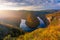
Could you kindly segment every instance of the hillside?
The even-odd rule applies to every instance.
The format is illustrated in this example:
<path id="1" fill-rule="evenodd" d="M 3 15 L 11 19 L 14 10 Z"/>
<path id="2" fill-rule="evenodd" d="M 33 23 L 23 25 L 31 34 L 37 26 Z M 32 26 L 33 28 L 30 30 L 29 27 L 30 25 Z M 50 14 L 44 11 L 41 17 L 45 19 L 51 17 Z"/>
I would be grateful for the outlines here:
<path id="1" fill-rule="evenodd" d="M 24 34 L 26 35 L 21 36 L 18 38 L 16 39 L 19 40 L 60 40 L 60 12 L 58 12 L 54 14 L 48 14 L 47 16 L 51 17 L 52 16 L 56 17 L 51 21 L 49 26 L 46 28 L 40 28 L 30 33 Z"/>
<path id="2" fill-rule="evenodd" d="M 48 14 L 46 16 L 50 20 L 50 23 L 49 26 L 45 28 L 39 28 L 29 33 L 27 33 L 25 35 L 20 35 L 19 37 L 16 38 L 10 38 L 10 36 L 7 37 L 5 37 L 12 40 L 60 40 L 60 11 L 52 14 Z M 52 18 L 52 19 L 51 18 Z M 51 20 L 50 19 L 51 19 Z"/>

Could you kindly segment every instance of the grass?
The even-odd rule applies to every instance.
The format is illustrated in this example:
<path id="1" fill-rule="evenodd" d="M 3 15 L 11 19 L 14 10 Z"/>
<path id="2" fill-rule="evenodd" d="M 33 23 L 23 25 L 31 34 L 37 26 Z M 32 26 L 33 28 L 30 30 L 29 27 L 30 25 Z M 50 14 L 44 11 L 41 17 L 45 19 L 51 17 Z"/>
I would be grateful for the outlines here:
<path id="1" fill-rule="evenodd" d="M 43 28 L 45 29 L 39 28 L 41 29 L 38 29 L 33 32 L 26 34 L 24 36 L 23 35 L 21 39 L 21 35 L 17 40 L 21 40 L 19 39 L 24 40 L 59 40 L 60 38 L 60 31 L 58 27 L 58 29 L 56 28 Z"/>

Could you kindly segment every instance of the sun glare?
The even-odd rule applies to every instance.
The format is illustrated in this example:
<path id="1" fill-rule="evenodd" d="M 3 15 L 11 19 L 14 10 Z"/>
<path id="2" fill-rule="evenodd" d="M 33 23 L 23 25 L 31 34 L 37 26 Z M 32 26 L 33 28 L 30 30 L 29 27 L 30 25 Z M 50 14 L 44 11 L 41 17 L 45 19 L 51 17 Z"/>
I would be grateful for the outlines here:
<path id="1" fill-rule="evenodd" d="M 3 10 L 5 7 L 2 5 L 0 5 L 0 10 Z"/>
<path id="2" fill-rule="evenodd" d="M 12 9 L 10 7 L 2 5 L 0 5 L 0 10 L 7 10 Z"/>
<path id="3" fill-rule="evenodd" d="M 29 7 L 14 7 L 12 6 L 0 5 L 0 10 L 27 10 L 32 8 Z"/>
<path id="4" fill-rule="evenodd" d="M 7 10 L 8 8 L 8 6 L 2 5 L 0 5 L 0 10 Z"/>
<path id="5" fill-rule="evenodd" d="M 12 7 L 4 5 L 0 5 L 0 10 L 18 10 L 18 8 L 14 7 Z"/>

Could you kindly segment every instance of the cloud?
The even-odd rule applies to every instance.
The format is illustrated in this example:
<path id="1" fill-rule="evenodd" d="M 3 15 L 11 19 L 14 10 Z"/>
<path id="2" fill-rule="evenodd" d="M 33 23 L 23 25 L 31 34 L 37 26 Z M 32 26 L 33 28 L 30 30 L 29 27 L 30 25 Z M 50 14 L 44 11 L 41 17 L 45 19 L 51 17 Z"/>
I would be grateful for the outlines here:
<path id="1" fill-rule="evenodd" d="M 43 8 L 42 6 L 20 6 L 20 7 L 10 7 L 10 6 L 4 6 L 4 9 L 2 5 L 0 6 L 0 10 L 38 10 L 39 9 L 39 10 L 43 10 L 41 8 Z M 40 8 L 40 9 L 39 8 Z"/>
<path id="2" fill-rule="evenodd" d="M 0 0 L 0 7 L 4 6 L 5 6 L 4 9 L 14 9 L 15 11 L 15 9 L 22 10 L 39 10 L 52 9 L 60 9 L 60 5 L 59 0 Z M 8 7 L 9 8 L 7 8 L 7 7 Z M 2 8 L 0 8 L 0 9 L 1 9 Z"/>

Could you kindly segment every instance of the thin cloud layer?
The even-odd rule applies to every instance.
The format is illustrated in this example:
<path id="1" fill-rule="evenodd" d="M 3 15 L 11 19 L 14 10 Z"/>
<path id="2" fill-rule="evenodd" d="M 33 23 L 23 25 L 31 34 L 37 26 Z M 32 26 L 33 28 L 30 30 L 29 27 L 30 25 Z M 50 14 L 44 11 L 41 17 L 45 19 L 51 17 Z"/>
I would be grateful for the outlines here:
<path id="1" fill-rule="evenodd" d="M 2 7 L 5 9 L 10 9 L 14 8 L 15 11 L 15 9 L 22 10 L 39 10 L 52 9 L 60 9 L 60 0 L 0 0 L 0 6 L 1 8 L 0 9 L 2 9 Z M 2 6 L 6 6 L 4 7 Z M 9 8 L 7 8 L 7 7 L 8 7 Z"/>

